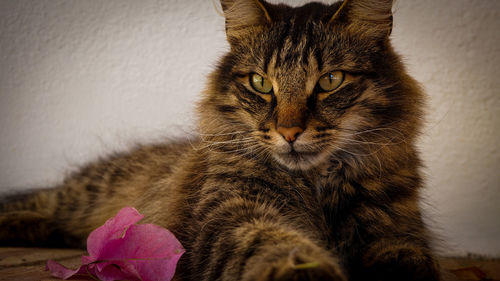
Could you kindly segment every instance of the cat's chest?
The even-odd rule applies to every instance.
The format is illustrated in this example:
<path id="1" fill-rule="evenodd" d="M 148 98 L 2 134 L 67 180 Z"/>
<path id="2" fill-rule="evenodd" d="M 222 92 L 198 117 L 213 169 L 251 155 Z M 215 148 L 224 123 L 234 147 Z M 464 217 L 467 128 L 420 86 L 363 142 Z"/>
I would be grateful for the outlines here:
<path id="1" fill-rule="evenodd" d="M 309 177 L 310 187 L 314 189 L 317 196 L 320 201 L 327 196 L 333 192 L 340 190 L 343 183 L 343 177 L 341 174 L 341 165 L 336 162 L 331 162 L 329 163 L 317 168 L 316 170 L 310 173 Z"/>

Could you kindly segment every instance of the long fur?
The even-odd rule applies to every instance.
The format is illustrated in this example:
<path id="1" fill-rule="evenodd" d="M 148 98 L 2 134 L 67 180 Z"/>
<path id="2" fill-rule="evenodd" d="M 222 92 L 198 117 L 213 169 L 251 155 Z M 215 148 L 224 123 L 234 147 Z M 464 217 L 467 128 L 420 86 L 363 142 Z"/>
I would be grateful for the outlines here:
<path id="1" fill-rule="evenodd" d="M 420 170 L 421 162 L 415 144 L 421 125 L 424 96 L 419 86 L 408 74 L 390 44 L 391 1 L 350 0 L 341 9 L 341 2 L 330 5 L 312 3 L 296 8 L 253 0 L 222 0 L 231 50 L 223 57 L 211 75 L 198 107 L 198 139 L 145 146 L 91 163 L 56 187 L 5 199 L 0 204 L 0 242 L 9 245 L 55 245 L 84 246 L 86 236 L 124 206 L 134 206 L 145 215 L 145 221 L 158 224 L 171 230 L 187 249 L 177 269 L 176 280 L 391 280 L 428 281 L 439 280 L 438 267 L 430 245 L 431 236 L 422 219 L 418 201 L 423 182 Z M 317 81 L 335 70 L 344 74 L 343 82 L 336 88 L 325 93 Z M 250 78 L 256 74 L 272 82 L 273 90 L 267 94 L 256 91 Z"/>

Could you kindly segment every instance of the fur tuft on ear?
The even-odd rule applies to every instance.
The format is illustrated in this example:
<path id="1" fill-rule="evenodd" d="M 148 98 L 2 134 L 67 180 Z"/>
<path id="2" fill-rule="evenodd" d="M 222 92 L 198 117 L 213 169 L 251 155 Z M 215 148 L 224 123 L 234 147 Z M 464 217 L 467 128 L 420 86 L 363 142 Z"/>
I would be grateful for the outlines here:
<path id="1" fill-rule="evenodd" d="M 245 35 L 249 28 L 272 22 L 271 19 L 263 1 L 259 0 L 220 0 L 226 21 L 226 31 L 228 39 L 231 44 L 232 38 L 236 39 Z"/>
<path id="2" fill-rule="evenodd" d="M 344 0 L 340 7 L 331 19 L 331 23 L 339 21 L 343 21 L 347 23 L 347 28 L 355 32 L 360 32 L 368 36 L 385 38 L 389 36 L 392 30 L 392 8 L 393 0 Z"/>

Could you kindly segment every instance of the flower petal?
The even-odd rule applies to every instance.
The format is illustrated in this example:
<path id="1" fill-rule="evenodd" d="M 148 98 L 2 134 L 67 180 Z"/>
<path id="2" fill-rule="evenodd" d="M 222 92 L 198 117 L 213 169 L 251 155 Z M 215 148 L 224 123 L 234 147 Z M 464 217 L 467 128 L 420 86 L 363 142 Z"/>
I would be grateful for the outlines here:
<path id="1" fill-rule="evenodd" d="M 83 274 L 87 273 L 87 270 L 85 269 L 86 265 L 83 265 L 79 268 L 75 270 L 66 268 L 66 267 L 52 260 L 48 260 L 46 266 L 46 270 L 48 270 L 51 272 L 52 276 L 60 278 L 65 280 L 75 275 L 76 274 Z"/>
<path id="2" fill-rule="evenodd" d="M 121 270 L 137 277 L 144 281 L 155 280 L 170 280 L 174 275 L 177 262 L 185 251 L 180 243 L 171 232 L 159 226 L 152 224 L 142 224 L 130 226 L 126 235 L 121 239 L 110 241 L 103 249 L 101 253 L 101 259 L 112 263 L 119 266 Z M 102 267 L 97 263 L 98 268 Z"/>
<path id="3" fill-rule="evenodd" d="M 94 260 L 100 259 L 101 253 L 103 248 L 108 244 L 110 240 L 118 239 L 124 235 L 129 227 L 134 224 L 141 220 L 144 216 L 139 213 L 135 208 L 130 207 L 126 207 L 121 209 L 115 217 L 108 219 L 104 225 L 99 227 L 92 232 L 89 236 L 87 240 L 87 249 L 89 253 L 91 258 L 94 258 Z"/>
<path id="4" fill-rule="evenodd" d="M 93 231 L 88 237 L 87 246 L 90 256 L 82 256 L 82 265 L 79 269 L 71 270 L 53 261 L 48 260 L 46 269 L 52 272 L 53 276 L 66 279 L 76 274 L 90 274 L 104 281 L 125 280 L 140 280 L 144 281 L 161 280 L 171 280 L 175 273 L 176 264 L 185 251 L 180 243 L 173 234 L 164 228 L 153 224 L 146 224 L 134 225 L 144 217 L 133 208 L 125 207 L 115 217 L 110 219 L 102 226 Z"/>
<path id="5" fill-rule="evenodd" d="M 96 275 L 99 279 L 99 280 L 106 281 L 124 280 L 133 281 L 142 281 L 135 275 L 133 275 L 127 272 L 122 270 L 119 266 L 113 264 L 109 264 L 109 265 L 103 268 L 102 271 L 95 271 Z"/>

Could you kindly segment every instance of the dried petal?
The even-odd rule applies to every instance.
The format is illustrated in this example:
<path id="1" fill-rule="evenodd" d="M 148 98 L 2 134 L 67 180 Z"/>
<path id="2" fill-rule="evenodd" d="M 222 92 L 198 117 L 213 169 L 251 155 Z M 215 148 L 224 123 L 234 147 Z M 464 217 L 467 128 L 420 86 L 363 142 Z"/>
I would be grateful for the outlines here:
<path id="1" fill-rule="evenodd" d="M 46 270 L 49 270 L 53 276 L 60 278 L 65 280 L 79 273 L 86 273 L 86 272 L 83 265 L 79 268 L 75 270 L 69 269 L 62 265 L 52 260 L 48 260 L 46 266 Z"/>

